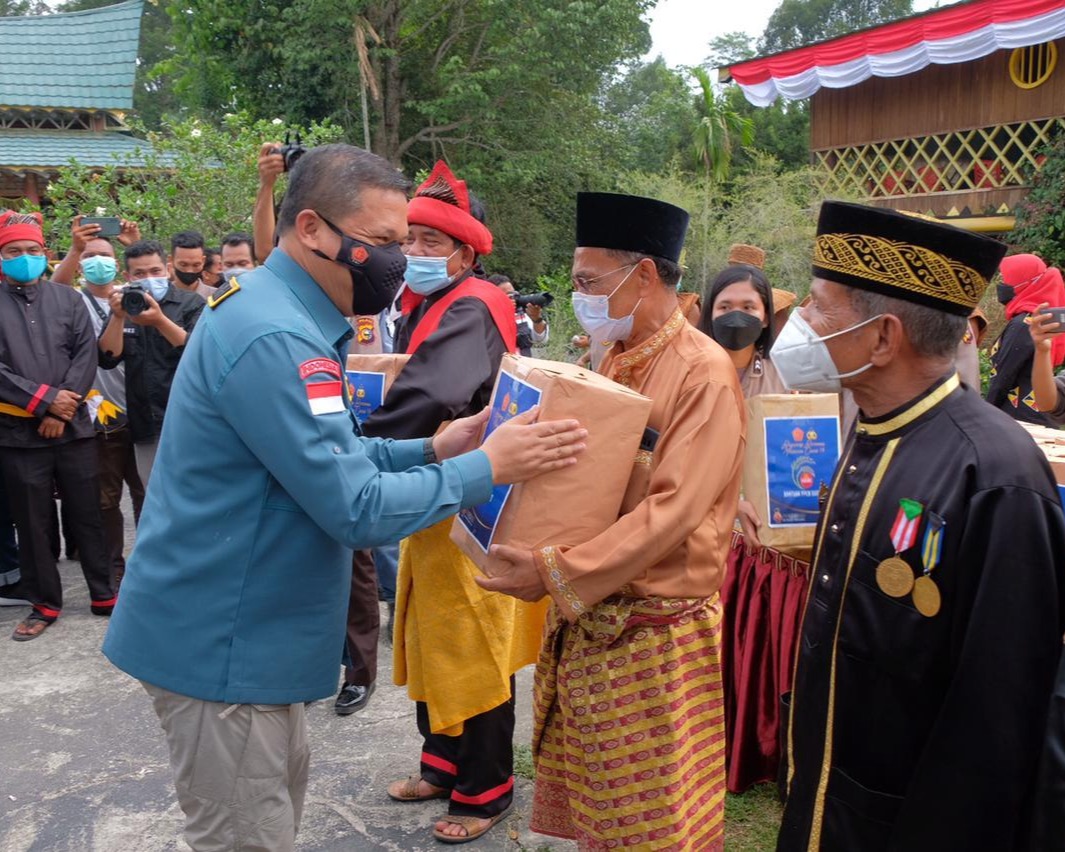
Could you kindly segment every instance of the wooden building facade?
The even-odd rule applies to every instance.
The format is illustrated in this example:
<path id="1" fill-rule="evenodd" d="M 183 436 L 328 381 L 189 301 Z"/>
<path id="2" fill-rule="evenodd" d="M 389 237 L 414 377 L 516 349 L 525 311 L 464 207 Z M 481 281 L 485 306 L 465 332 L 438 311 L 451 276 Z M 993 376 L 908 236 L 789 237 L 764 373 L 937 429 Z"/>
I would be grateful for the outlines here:
<path id="1" fill-rule="evenodd" d="M 1012 228 L 1014 210 L 1026 195 L 1033 175 L 1044 162 L 1039 150 L 1065 127 L 1065 0 L 973 0 L 902 21 L 727 69 L 752 101 L 764 105 L 777 96 L 793 97 L 807 91 L 811 110 L 811 158 L 824 172 L 826 193 L 858 193 L 876 205 L 935 215 L 976 230 L 1003 231 Z M 764 78 L 749 91 L 743 82 L 759 67 Z M 1004 9 L 1014 14 L 1002 26 Z M 827 57 L 844 60 L 816 65 Z"/>

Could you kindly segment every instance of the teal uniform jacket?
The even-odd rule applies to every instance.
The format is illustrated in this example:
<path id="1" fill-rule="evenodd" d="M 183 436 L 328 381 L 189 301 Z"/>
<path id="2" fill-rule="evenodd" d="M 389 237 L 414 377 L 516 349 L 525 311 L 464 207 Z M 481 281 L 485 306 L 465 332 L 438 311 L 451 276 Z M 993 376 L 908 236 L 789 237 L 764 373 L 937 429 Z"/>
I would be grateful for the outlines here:
<path id="1" fill-rule="evenodd" d="M 398 441 L 361 438 L 351 414 L 343 369 L 351 327 L 312 278 L 278 248 L 263 267 L 241 277 L 238 290 L 231 284 L 215 296 L 190 337 L 176 376 L 141 523 L 102 651 L 119 668 L 137 678 L 173 692 L 212 702 L 282 704 L 320 699 L 334 693 L 338 675 L 337 649 L 343 640 L 350 585 L 352 549 L 388 544 L 490 498 L 493 484 L 489 458 L 479 450 L 439 464 L 424 465 L 423 440 Z"/>

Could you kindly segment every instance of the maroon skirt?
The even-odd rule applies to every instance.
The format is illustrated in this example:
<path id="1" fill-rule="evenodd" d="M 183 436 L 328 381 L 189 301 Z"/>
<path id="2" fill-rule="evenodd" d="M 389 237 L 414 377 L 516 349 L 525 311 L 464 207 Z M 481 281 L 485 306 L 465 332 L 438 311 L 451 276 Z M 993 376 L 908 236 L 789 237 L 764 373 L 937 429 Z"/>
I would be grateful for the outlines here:
<path id="1" fill-rule="evenodd" d="M 743 534 L 733 533 L 725 582 L 721 590 L 724 626 L 722 657 L 725 702 L 727 790 L 738 794 L 757 783 L 777 781 L 781 758 L 782 697 L 789 692 L 809 574 L 809 564 L 767 546 L 747 555 Z"/>

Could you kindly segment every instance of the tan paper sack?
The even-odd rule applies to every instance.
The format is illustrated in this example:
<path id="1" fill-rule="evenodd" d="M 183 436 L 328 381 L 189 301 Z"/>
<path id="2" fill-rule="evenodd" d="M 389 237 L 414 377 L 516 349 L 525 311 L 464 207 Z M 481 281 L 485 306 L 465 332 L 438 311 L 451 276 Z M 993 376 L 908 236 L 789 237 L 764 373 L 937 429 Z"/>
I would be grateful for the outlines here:
<path id="1" fill-rule="evenodd" d="M 410 358 L 408 354 L 349 354 L 347 358 L 346 371 L 348 381 L 351 387 L 352 406 L 356 419 L 361 424 L 382 404 L 391 386 Z"/>
<path id="2" fill-rule="evenodd" d="M 491 543 L 531 549 L 547 545 L 576 545 L 593 538 L 616 521 L 651 408 L 651 400 L 595 373 L 567 363 L 507 355 L 503 358 L 490 405 L 492 410 L 486 434 L 510 418 L 539 404 L 541 420 L 576 419 L 588 430 L 587 448 L 576 464 L 515 486 L 497 486 L 489 503 L 462 511 L 455 519 L 450 538 L 477 566 L 484 568 Z"/>
<path id="3" fill-rule="evenodd" d="M 819 498 L 822 486 L 830 483 L 840 456 L 841 448 L 839 398 L 837 394 L 768 394 L 748 399 L 749 423 L 743 474 L 743 496 L 753 504 L 763 523 L 758 534 L 762 544 L 779 549 L 807 548 L 811 546 L 820 511 Z"/>

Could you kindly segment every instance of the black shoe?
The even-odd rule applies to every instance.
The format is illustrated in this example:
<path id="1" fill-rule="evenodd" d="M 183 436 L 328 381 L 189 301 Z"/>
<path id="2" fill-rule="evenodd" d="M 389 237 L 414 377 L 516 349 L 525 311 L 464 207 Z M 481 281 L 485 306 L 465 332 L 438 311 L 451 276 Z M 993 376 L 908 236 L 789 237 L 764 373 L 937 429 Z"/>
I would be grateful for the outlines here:
<path id="1" fill-rule="evenodd" d="M 335 701 L 334 708 L 337 715 L 346 716 L 364 709 L 373 693 L 375 688 L 375 682 L 367 686 L 348 684 L 343 685 Z"/>

